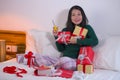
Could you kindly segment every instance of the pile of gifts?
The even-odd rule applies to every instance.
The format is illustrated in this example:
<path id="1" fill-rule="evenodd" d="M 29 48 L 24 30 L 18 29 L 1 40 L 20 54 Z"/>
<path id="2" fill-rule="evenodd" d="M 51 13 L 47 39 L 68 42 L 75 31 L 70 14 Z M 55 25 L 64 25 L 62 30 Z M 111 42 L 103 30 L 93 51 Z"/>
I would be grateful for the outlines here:
<path id="1" fill-rule="evenodd" d="M 55 69 L 55 67 L 53 66 L 48 66 L 42 65 L 38 67 L 34 67 L 35 70 L 34 73 L 36 76 L 43 76 L 54 77 L 58 77 L 71 78 L 73 74 L 73 71 L 71 70 L 59 69 Z"/>
<path id="2" fill-rule="evenodd" d="M 17 59 L 18 63 L 21 63 L 26 64 L 30 67 L 31 65 L 35 70 L 34 74 L 38 76 L 58 76 L 67 78 L 71 78 L 73 74 L 73 71 L 68 70 L 60 69 L 55 70 L 53 66 L 52 67 L 43 65 L 43 66 L 36 67 L 34 66 L 35 64 L 35 58 L 34 54 L 30 51 L 30 52 L 25 53 L 27 54 L 17 54 Z M 93 68 L 92 61 L 93 63 L 94 52 L 90 46 L 86 46 L 88 47 L 84 47 L 80 48 L 79 55 L 77 61 L 77 69 L 80 73 L 82 70 L 82 72 L 90 74 L 91 73 L 93 73 Z M 59 43 L 63 43 L 67 45 L 67 44 L 69 41 L 71 39 L 76 36 L 76 38 L 84 39 L 86 36 L 88 32 L 89 31 L 85 28 L 77 26 L 75 26 L 75 28 L 73 32 L 74 33 L 72 33 L 68 31 L 58 32 L 58 38 L 55 40 Z"/>
<path id="3" fill-rule="evenodd" d="M 83 39 L 86 37 L 88 30 L 85 28 L 77 26 L 75 26 L 75 28 L 72 34 L 70 31 L 68 31 L 58 32 L 58 38 L 55 40 L 59 43 L 62 43 L 67 44 L 71 38 L 72 39 L 74 37 L 78 38 Z"/>
<path id="4" fill-rule="evenodd" d="M 86 75 L 82 72 L 69 70 L 66 70 L 62 68 L 55 69 L 54 66 L 48 66 L 42 65 L 39 67 L 35 68 L 34 75 L 38 76 L 42 76 L 55 77 L 69 78 L 71 78 L 75 80 L 84 80 L 85 76 Z"/>
<path id="5" fill-rule="evenodd" d="M 81 47 L 79 53 L 79 55 L 77 61 L 77 70 L 80 71 L 81 71 L 88 74 L 93 73 L 94 70 L 92 62 L 93 62 L 94 52 L 92 49 L 92 47 L 88 46 L 86 47 Z M 58 37 L 56 41 L 59 43 L 62 43 L 67 44 L 70 40 L 71 39 L 76 37 L 77 38 L 84 39 L 86 36 L 88 32 L 89 31 L 85 28 L 79 26 L 75 26 L 75 28 L 73 32 L 74 33 L 72 33 L 68 31 L 58 32 Z"/>
<path id="6" fill-rule="evenodd" d="M 28 52 L 27 52 L 24 54 L 16 54 L 16 58 L 18 63 L 20 63 L 28 65 L 30 67 L 34 65 L 35 63 L 35 58 L 34 54 L 30 51 Z"/>
<path id="7" fill-rule="evenodd" d="M 36 64 L 35 61 L 35 57 L 31 51 L 29 52 L 28 52 L 24 54 L 17 54 L 17 62 L 22 64 L 29 65 L 27 66 L 31 67 L 35 69 L 34 71 L 34 75 L 38 76 L 42 76 L 55 77 L 57 76 L 58 77 L 71 78 L 73 74 L 73 71 L 71 70 L 59 69 L 55 69 L 55 66 L 51 66 L 53 65 L 49 66 L 44 65 L 38 66 L 34 64 Z"/>

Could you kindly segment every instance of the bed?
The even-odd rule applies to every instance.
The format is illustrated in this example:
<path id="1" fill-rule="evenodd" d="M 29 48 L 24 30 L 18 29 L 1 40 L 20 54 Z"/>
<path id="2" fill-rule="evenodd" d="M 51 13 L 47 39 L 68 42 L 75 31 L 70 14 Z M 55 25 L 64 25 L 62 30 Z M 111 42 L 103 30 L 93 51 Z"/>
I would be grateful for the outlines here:
<path id="1" fill-rule="evenodd" d="M 99 44 L 94 49 L 95 53 L 94 64 L 94 73 L 90 74 L 84 74 L 84 80 L 120 80 L 120 62 L 119 64 L 120 57 L 119 59 L 120 53 L 120 43 L 115 43 L 120 41 L 120 36 L 107 36 L 103 38 L 103 36 L 98 35 L 99 39 Z M 30 69 L 27 65 L 21 64 L 19 64 L 16 60 L 16 58 L 3 62 L 0 63 L 0 80 L 77 80 L 77 79 L 73 78 L 69 78 L 55 77 L 35 76 L 34 73 L 34 69 L 30 67 Z M 26 31 L 26 52 L 29 51 L 31 51 L 35 53 L 39 53 L 44 55 L 48 55 L 54 57 L 58 57 L 62 54 L 56 50 L 56 45 L 55 47 L 54 40 L 55 42 L 53 35 L 49 32 L 45 32 L 37 30 L 28 30 L 30 31 Z M 5 73 L 4 74 L 3 69 L 5 66 L 15 66 L 27 70 L 27 74 L 23 74 L 23 78 L 15 76 L 17 75 L 11 74 Z M 81 80 L 79 78 L 78 80 Z"/>

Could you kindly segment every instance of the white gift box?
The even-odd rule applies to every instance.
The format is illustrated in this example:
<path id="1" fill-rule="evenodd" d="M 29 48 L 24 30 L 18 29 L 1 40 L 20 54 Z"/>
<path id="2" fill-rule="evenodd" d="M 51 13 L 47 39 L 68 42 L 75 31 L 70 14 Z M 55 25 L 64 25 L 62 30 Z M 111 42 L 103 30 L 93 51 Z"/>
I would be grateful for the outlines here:
<path id="1" fill-rule="evenodd" d="M 16 54 L 17 62 L 20 63 L 24 63 L 24 54 Z"/>
<path id="2" fill-rule="evenodd" d="M 52 69 L 50 67 L 44 66 L 42 66 L 38 68 L 37 71 L 38 75 L 43 76 L 52 76 Z"/>

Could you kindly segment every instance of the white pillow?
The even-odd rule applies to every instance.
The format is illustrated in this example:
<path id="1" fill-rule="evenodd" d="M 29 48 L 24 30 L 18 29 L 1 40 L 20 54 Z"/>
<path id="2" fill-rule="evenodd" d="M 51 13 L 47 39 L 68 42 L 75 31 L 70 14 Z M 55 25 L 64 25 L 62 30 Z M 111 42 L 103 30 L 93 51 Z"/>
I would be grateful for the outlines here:
<path id="1" fill-rule="evenodd" d="M 35 53 L 35 54 L 40 53 L 40 54 L 54 57 L 60 57 L 60 54 L 62 53 L 58 52 L 58 50 L 56 48 L 54 36 L 53 37 L 52 33 L 48 32 L 45 32 L 37 30 L 29 30 L 31 31 L 27 31 L 26 40 L 26 51 L 31 51 Z"/>
<path id="2" fill-rule="evenodd" d="M 27 31 L 26 34 L 26 52 L 29 51 L 31 51 L 35 53 L 37 52 L 36 49 L 35 43 L 35 39 L 33 34 L 36 34 L 32 31 Z"/>
<path id="3" fill-rule="evenodd" d="M 108 38 L 107 38 L 104 40 L 100 40 L 100 44 L 95 48 L 95 51 L 96 55 L 95 53 L 94 64 L 95 68 L 112 69 L 110 70 L 113 70 L 120 71 L 120 61 L 119 63 L 120 57 L 120 36 L 118 37 L 119 36 L 114 37 L 112 36 Z"/>

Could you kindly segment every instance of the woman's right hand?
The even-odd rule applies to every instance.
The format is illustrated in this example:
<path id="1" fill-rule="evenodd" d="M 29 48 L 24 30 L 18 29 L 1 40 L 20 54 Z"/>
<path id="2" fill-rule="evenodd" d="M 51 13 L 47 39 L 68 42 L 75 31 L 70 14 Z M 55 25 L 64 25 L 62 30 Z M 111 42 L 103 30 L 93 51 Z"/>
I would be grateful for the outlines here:
<path id="1" fill-rule="evenodd" d="M 57 37 L 58 31 L 53 31 L 55 30 L 52 31 L 54 36 Z"/>
<path id="2" fill-rule="evenodd" d="M 53 35 L 57 37 L 58 32 L 58 28 L 55 24 L 53 27 Z"/>

